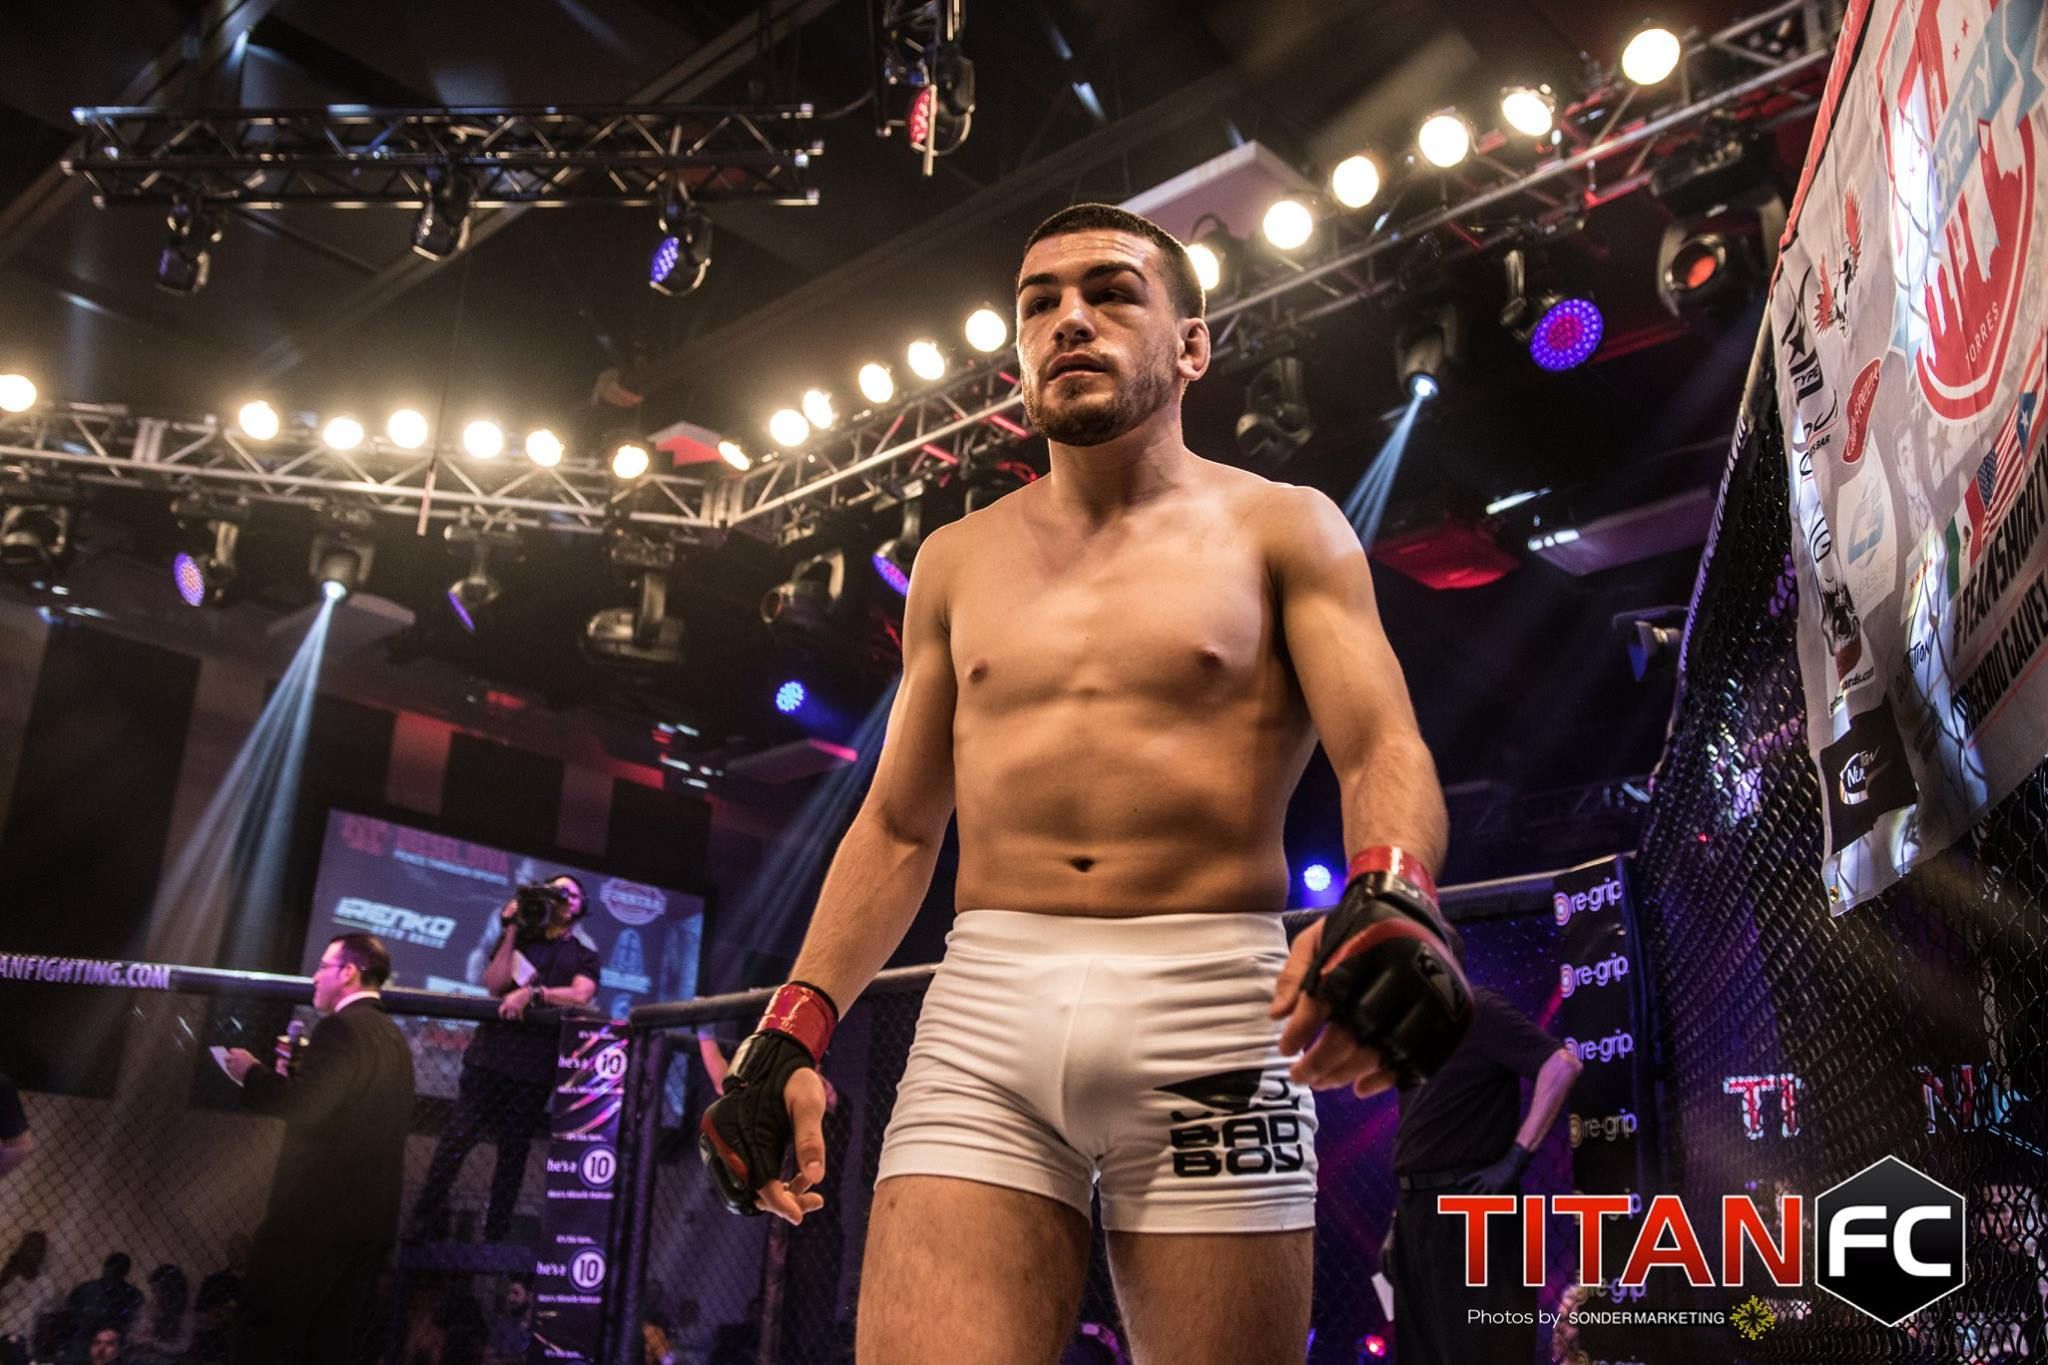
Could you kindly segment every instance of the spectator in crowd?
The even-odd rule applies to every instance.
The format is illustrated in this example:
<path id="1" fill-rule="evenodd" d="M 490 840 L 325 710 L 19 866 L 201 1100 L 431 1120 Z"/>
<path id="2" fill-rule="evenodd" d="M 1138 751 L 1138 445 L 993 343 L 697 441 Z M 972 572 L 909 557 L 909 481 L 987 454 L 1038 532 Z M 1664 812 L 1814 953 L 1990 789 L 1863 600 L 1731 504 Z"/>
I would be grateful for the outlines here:
<path id="1" fill-rule="evenodd" d="M 100 1278 L 80 1283 L 72 1290 L 64 1305 L 72 1320 L 70 1356 L 74 1359 L 83 1359 L 97 1331 L 109 1327 L 116 1329 L 118 1337 L 125 1337 L 143 1301 L 143 1293 L 127 1280 L 132 1267 L 132 1260 L 124 1251 L 114 1251 L 104 1259 Z"/>
<path id="2" fill-rule="evenodd" d="M 674 1345 L 669 1326 L 665 1318 L 657 1313 L 650 1313 L 642 1318 L 643 1365 L 679 1365 L 679 1355 Z"/>
<path id="3" fill-rule="evenodd" d="M 193 1304 L 193 1332 L 188 1365 L 223 1365 L 229 1353 L 233 1323 L 237 1312 L 251 1253 L 251 1237 L 238 1232 L 229 1238 L 226 1248 L 226 1264 L 203 1278 Z"/>
<path id="4" fill-rule="evenodd" d="M 165 1263 L 152 1270 L 146 1280 L 150 1297 L 128 1342 L 129 1358 L 141 1365 L 173 1365 L 191 1348 L 194 1329 L 189 1310 L 190 1290 L 188 1277 L 178 1265 Z"/>
<path id="5" fill-rule="evenodd" d="M 17 1089 L 4 1073 L 0 1073 L 0 1179 L 4 1179 L 26 1161 L 34 1149 L 34 1138 Z"/>
<path id="6" fill-rule="evenodd" d="M 507 1282 L 490 1323 L 486 1345 L 486 1365 L 525 1365 L 531 1340 L 531 1310 L 532 1304 L 530 1275 L 513 1275 Z"/>
<path id="7" fill-rule="evenodd" d="M 120 1329 L 112 1326 L 103 1326 L 95 1331 L 91 1337 L 87 1358 L 89 1365 L 120 1365 L 128 1359 L 124 1349 L 124 1338 Z"/>
<path id="8" fill-rule="evenodd" d="M 45 1275 L 48 1247 L 47 1235 L 38 1229 L 26 1232 L 0 1269 L 0 1333 L 25 1340 L 32 1331 L 36 1316 L 50 1305 L 51 1289 Z"/>

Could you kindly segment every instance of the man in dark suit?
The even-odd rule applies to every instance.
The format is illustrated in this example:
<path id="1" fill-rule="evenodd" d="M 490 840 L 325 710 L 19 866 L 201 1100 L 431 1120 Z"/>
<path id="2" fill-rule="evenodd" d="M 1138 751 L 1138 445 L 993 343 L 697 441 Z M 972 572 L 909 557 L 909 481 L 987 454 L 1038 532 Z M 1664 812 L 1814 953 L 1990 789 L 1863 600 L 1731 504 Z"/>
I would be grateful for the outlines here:
<path id="1" fill-rule="evenodd" d="M 397 1234 L 405 1142 L 414 1101 L 413 1061 L 405 1038 L 384 1013 L 378 994 L 390 975 L 390 957 L 378 938 L 355 932 L 331 940 L 314 977 L 314 1008 L 322 1014 L 290 1079 L 280 1076 L 240 1048 L 227 1053 L 228 1070 L 243 1086 L 244 1110 L 283 1118 L 287 1125 L 264 1221 L 257 1232 L 236 1335 L 236 1365 L 353 1361 L 375 1283 Z"/>

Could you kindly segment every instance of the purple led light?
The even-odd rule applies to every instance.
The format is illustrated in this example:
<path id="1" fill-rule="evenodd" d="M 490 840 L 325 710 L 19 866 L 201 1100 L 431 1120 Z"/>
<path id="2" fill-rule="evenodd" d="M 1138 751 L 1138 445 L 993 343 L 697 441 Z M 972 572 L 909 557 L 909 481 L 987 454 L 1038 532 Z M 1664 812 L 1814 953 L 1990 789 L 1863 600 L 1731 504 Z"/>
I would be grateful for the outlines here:
<path id="1" fill-rule="evenodd" d="M 1551 306 L 1540 318 L 1531 333 L 1528 345 L 1532 359 L 1542 369 L 1553 372 L 1568 370 L 1584 363 L 1599 346 L 1604 330 L 1604 317 L 1591 299 L 1567 298 Z"/>
<path id="2" fill-rule="evenodd" d="M 173 566 L 174 578 L 179 595 L 187 605 L 195 607 L 203 605 L 207 594 L 207 586 L 203 572 L 195 558 L 188 553 L 180 553 L 175 556 Z"/>
<path id="3" fill-rule="evenodd" d="M 675 269 L 681 249 L 680 239 L 675 236 L 666 236 L 653 253 L 650 265 L 650 278 L 653 283 L 659 284 L 665 282 Z"/>
<path id="4" fill-rule="evenodd" d="M 457 620 L 466 632 L 474 635 L 476 628 L 473 617 L 463 601 L 458 587 L 452 586 L 447 590 L 446 597 Z"/>
<path id="5" fill-rule="evenodd" d="M 778 688 L 775 698 L 776 709 L 783 714 L 792 714 L 803 705 L 807 695 L 806 689 L 801 682 L 792 680 L 784 683 Z"/>
<path id="6" fill-rule="evenodd" d="M 907 596 L 909 585 L 909 576 L 892 561 L 878 554 L 871 557 L 876 571 L 887 585 L 899 595 Z"/>
<path id="7" fill-rule="evenodd" d="M 1325 864 L 1314 863 L 1307 866 L 1302 873 L 1303 884 L 1309 892 L 1319 894 L 1329 889 L 1333 880 L 1331 871 Z"/>

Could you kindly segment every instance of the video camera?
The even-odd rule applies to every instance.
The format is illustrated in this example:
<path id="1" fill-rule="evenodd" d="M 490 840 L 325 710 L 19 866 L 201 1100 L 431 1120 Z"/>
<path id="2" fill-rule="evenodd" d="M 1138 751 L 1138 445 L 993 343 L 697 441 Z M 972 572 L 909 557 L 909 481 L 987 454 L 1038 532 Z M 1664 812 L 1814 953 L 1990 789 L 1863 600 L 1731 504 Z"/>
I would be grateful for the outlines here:
<path id="1" fill-rule="evenodd" d="M 558 909 L 566 905 L 569 899 L 565 890 L 550 883 L 535 883 L 519 886 L 515 896 L 514 923 L 521 937 L 529 938 L 541 936 L 551 923 Z"/>

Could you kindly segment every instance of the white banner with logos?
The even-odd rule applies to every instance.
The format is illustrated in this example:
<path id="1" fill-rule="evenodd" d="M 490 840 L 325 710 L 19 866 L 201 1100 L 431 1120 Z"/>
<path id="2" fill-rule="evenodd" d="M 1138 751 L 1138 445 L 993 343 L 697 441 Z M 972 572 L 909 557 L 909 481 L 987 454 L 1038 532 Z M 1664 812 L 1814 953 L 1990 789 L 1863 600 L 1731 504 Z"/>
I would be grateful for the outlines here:
<path id="1" fill-rule="evenodd" d="M 1852 6 L 1771 297 L 1778 397 L 1784 420 L 1799 597 L 1798 650 L 1811 750 L 1825 798 L 1826 847 L 1822 875 L 1836 914 L 1874 895 L 1957 838 L 2048 755 L 2048 536 L 2048 462 L 2038 457 L 2048 331 L 2048 110 L 2044 108 L 2043 0 L 1867 0 Z"/>

